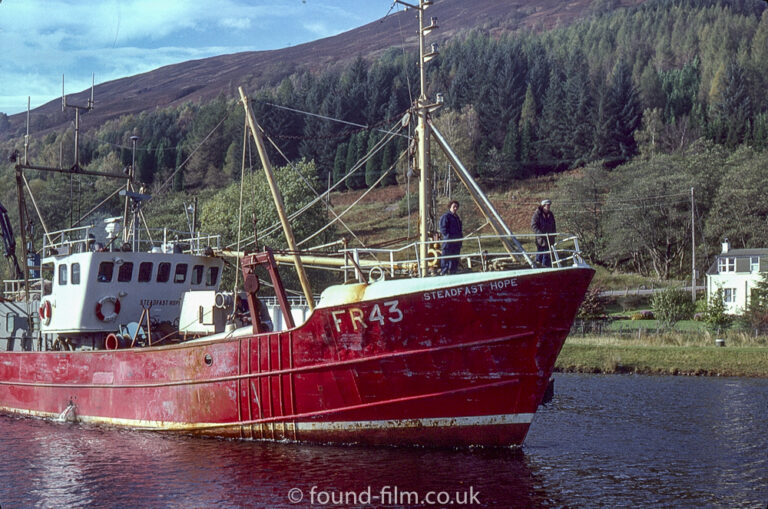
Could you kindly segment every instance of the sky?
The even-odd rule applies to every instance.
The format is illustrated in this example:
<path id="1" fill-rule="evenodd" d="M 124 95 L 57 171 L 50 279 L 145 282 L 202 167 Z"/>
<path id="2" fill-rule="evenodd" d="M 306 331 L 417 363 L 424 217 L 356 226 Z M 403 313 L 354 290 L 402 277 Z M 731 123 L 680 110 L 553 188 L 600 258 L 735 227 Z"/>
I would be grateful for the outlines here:
<path id="1" fill-rule="evenodd" d="M 213 56 L 245 51 L 279 49 L 335 35 L 363 25 L 403 8 L 388 0 L 176 0 L 0 0 L 0 111 L 12 115 L 26 110 L 28 96 L 33 109 L 61 96 L 63 74 L 66 93 L 75 93 L 90 87 L 93 74 L 96 84 L 145 72 L 165 65 Z"/>

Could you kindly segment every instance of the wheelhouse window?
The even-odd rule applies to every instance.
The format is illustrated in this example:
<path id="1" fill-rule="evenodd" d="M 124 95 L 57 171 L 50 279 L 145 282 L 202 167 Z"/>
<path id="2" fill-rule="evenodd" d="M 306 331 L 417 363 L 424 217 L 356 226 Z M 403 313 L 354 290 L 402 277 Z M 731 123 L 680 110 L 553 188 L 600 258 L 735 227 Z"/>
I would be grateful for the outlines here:
<path id="1" fill-rule="evenodd" d="M 78 263 L 73 263 L 71 266 L 70 278 L 71 284 L 75 285 L 80 284 L 80 264 Z"/>
<path id="2" fill-rule="evenodd" d="M 202 283 L 204 271 L 204 265 L 194 265 L 192 272 L 192 279 L 191 283 L 194 285 L 198 285 Z"/>
<path id="3" fill-rule="evenodd" d="M 46 263 L 41 265 L 41 276 L 43 280 L 43 295 L 50 295 L 52 292 L 53 281 L 55 276 L 55 267 L 53 263 Z"/>
<path id="4" fill-rule="evenodd" d="M 159 264 L 156 278 L 157 282 L 168 282 L 170 275 L 171 264 L 167 262 L 163 262 Z"/>
<path id="5" fill-rule="evenodd" d="M 138 278 L 138 282 L 150 282 L 152 277 L 153 266 L 153 262 L 142 262 L 139 266 Z"/>
<path id="6" fill-rule="evenodd" d="M 731 257 L 724 257 L 718 259 L 718 273 L 729 272 L 735 272 L 735 258 Z"/>
<path id="7" fill-rule="evenodd" d="M 174 283 L 184 283 L 186 279 L 188 266 L 183 263 L 179 263 L 176 267 L 174 275 Z"/>
<path id="8" fill-rule="evenodd" d="M 114 268 L 114 263 L 110 261 L 100 262 L 97 278 L 98 282 L 105 282 L 107 283 L 112 281 Z"/>
<path id="9" fill-rule="evenodd" d="M 726 303 L 735 303 L 736 301 L 736 288 L 726 288 L 724 289 L 723 290 L 723 301 Z"/>
<path id="10" fill-rule="evenodd" d="M 118 282 L 130 282 L 132 278 L 133 270 L 133 262 L 125 262 L 120 265 L 118 272 Z"/>
<path id="11" fill-rule="evenodd" d="M 219 267 L 209 267 L 207 272 L 206 283 L 207 286 L 216 286 L 219 272 Z"/>
<path id="12" fill-rule="evenodd" d="M 58 267 L 58 284 L 61 285 L 65 285 L 67 284 L 67 280 L 68 266 L 65 264 L 60 264 Z"/>

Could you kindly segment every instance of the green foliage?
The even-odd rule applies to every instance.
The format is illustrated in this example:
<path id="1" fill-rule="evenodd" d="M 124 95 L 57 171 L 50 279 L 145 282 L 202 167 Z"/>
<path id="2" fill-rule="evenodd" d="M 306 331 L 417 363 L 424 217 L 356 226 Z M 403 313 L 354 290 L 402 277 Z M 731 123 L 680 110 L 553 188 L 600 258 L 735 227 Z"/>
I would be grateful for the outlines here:
<path id="1" fill-rule="evenodd" d="M 742 148 L 731 155 L 723 169 L 723 180 L 712 201 L 712 210 L 704 232 L 711 245 L 719 245 L 726 236 L 734 248 L 768 246 L 768 225 L 764 219 L 768 213 L 768 203 L 764 198 L 762 190 L 768 185 L 768 174 L 763 170 L 768 162 L 768 152 L 757 153 L 747 148 Z"/>
<path id="2" fill-rule="evenodd" d="M 768 273 L 762 273 L 754 288 L 750 292 L 746 308 L 737 321 L 738 328 L 751 332 L 764 334 L 768 329 Z"/>
<path id="3" fill-rule="evenodd" d="M 725 330 L 731 325 L 732 319 L 726 312 L 726 307 L 723 296 L 723 290 L 719 287 L 714 295 L 709 300 L 706 308 L 704 320 L 708 329 L 714 333 L 719 333 Z"/>
<path id="4" fill-rule="evenodd" d="M 651 299 L 651 304 L 655 318 L 665 327 L 670 328 L 676 323 L 681 320 L 690 319 L 693 317 L 695 305 L 691 298 L 690 294 L 681 288 L 670 287 L 661 291 L 654 293 Z"/>
<path id="5" fill-rule="evenodd" d="M 243 206 L 241 215 L 239 208 L 241 187 L 239 183 L 234 183 L 219 191 L 203 202 L 200 217 L 201 231 L 221 234 L 223 245 L 235 249 L 239 244 L 241 251 L 246 245 L 253 249 L 252 242 L 254 235 L 254 220 L 257 233 L 259 246 L 267 246 L 274 249 L 285 249 L 287 245 L 265 176 L 260 171 L 247 174 L 243 184 Z M 274 172 L 287 212 L 289 216 L 308 204 L 315 195 L 307 189 L 307 184 L 317 187 L 316 167 L 312 162 L 302 161 L 291 166 L 275 168 Z M 295 239 L 299 242 L 316 232 L 327 222 L 322 203 L 318 203 L 304 212 L 291 222 Z M 281 270 L 287 287 L 299 288 L 297 276 L 289 269 Z M 329 237 L 327 233 L 314 238 L 308 245 L 323 244 Z M 313 288 L 317 292 L 323 288 Z"/>
<path id="6" fill-rule="evenodd" d="M 602 289 L 594 286 L 590 286 L 580 307 L 577 314 L 577 318 L 591 320 L 606 318 L 606 299 L 601 295 Z"/>

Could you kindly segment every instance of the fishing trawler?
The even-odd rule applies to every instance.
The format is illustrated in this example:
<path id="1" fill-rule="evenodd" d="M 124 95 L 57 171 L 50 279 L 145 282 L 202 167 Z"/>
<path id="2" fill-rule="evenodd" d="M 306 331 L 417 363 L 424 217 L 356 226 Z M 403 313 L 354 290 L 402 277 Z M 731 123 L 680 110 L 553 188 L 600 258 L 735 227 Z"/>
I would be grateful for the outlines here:
<path id="1" fill-rule="evenodd" d="M 250 439 L 397 445 L 462 446 L 508 446 L 521 444 L 544 397 L 555 362 L 594 272 L 581 258 L 575 236 L 552 235 L 552 267 L 537 267 L 524 236 L 514 236 L 433 124 L 430 115 L 441 105 L 426 98 L 424 63 L 436 55 L 425 50 L 425 37 L 438 26 L 423 24 L 428 0 L 412 5 L 397 1 L 418 11 L 422 93 L 401 124 L 415 122 L 416 168 L 420 177 L 419 240 L 401 248 L 384 251 L 344 247 L 337 256 L 311 256 L 297 249 L 264 145 L 263 132 L 254 117 L 244 90 L 239 89 L 253 141 L 257 146 L 289 247 L 287 251 L 226 252 L 211 237 L 168 240 L 167 233 L 158 246 L 143 246 L 136 229 L 144 196 L 131 186 L 130 173 L 125 191 L 126 215 L 106 226 L 120 229 L 123 241 L 96 248 L 87 228 L 47 234 L 39 265 L 25 266 L 4 296 L 6 341 L 0 340 L 0 412 L 138 429 Z M 434 264 L 439 256 L 432 235 L 430 141 L 437 142 L 495 234 L 466 238 L 459 258 L 466 270 L 456 275 L 434 275 Z M 336 265 L 352 276 L 345 283 L 329 286 L 316 298 L 303 266 L 307 263 Z M 244 313 L 238 313 L 240 294 L 219 291 L 223 256 L 236 256 L 242 268 Z M 307 311 L 300 314 L 287 297 L 278 266 L 286 262 L 297 267 Z M 258 267 L 267 270 L 275 293 L 271 327 L 264 316 Z M 22 195 L 23 171 L 37 168 L 26 160 L 15 167 Z"/>

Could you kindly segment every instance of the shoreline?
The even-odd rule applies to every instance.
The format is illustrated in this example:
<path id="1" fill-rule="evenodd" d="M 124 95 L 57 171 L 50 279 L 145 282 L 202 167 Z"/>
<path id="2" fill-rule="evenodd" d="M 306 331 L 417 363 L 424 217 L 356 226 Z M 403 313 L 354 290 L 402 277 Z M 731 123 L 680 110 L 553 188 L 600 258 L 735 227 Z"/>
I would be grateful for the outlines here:
<path id="1" fill-rule="evenodd" d="M 665 375 L 678 376 L 704 376 L 768 378 L 768 348 L 759 346 L 733 346 L 727 347 L 636 344 L 612 344 L 592 338 L 568 338 L 555 364 L 554 372 L 569 373 Z"/>

